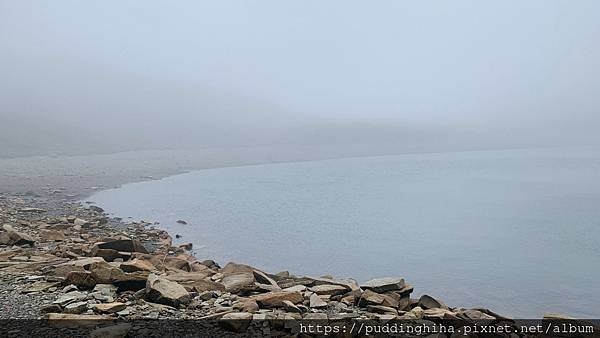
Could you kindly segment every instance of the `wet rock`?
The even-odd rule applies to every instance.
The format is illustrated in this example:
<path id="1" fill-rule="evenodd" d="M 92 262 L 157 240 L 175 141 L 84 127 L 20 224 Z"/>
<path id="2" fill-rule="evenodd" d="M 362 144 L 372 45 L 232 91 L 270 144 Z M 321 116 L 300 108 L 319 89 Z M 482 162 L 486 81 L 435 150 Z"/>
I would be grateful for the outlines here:
<path id="1" fill-rule="evenodd" d="M 402 290 L 405 286 L 405 282 L 403 278 L 397 277 L 387 277 L 383 278 L 374 279 L 370 280 L 361 285 L 361 289 L 370 290 L 377 293 L 383 293 L 389 291 Z"/>
<path id="2" fill-rule="evenodd" d="M 32 245 L 36 242 L 32 237 L 26 234 L 18 232 L 9 224 L 4 224 L 2 227 L 4 231 L 0 235 L 0 243 L 8 245 Z"/>
<path id="3" fill-rule="evenodd" d="M 304 298 L 300 292 L 282 292 L 271 292 L 259 295 L 252 298 L 256 301 L 260 308 L 266 308 L 283 307 L 283 301 L 286 300 L 291 302 L 295 304 L 302 302 Z"/>
<path id="4" fill-rule="evenodd" d="M 234 332 L 240 333 L 244 332 L 248 329 L 253 317 L 252 313 L 240 312 L 238 313 L 229 313 L 224 315 L 220 318 L 218 322 L 221 327 L 227 330 Z"/>
<path id="5" fill-rule="evenodd" d="M 165 278 L 151 273 L 148 277 L 146 287 L 146 298 L 151 301 L 161 304 L 164 304 L 177 307 L 181 304 L 189 303 L 190 299 L 190 296 L 186 289 L 178 283 L 170 281 Z"/>

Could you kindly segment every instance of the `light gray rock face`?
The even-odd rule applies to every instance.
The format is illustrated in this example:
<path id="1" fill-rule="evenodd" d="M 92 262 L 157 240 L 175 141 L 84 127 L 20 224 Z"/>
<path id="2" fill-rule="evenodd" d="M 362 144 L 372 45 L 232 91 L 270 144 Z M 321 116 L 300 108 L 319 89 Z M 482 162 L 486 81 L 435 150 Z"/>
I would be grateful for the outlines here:
<path id="1" fill-rule="evenodd" d="M 170 281 L 163 277 L 158 276 L 154 274 L 150 274 L 148 277 L 146 287 L 146 297 L 149 301 L 172 306 L 177 307 L 181 304 L 187 304 L 190 300 L 190 295 L 184 287 L 176 282 Z"/>
<path id="2" fill-rule="evenodd" d="M 379 278 L 370 280 L 361 285 L 361 288 L 373 291 L 377 293 L 383 293 L 389 291 L 402 290 L 405 286 L 405 282 L 403 278 L 399 277 L 387 277 L 383 278 Z"/>

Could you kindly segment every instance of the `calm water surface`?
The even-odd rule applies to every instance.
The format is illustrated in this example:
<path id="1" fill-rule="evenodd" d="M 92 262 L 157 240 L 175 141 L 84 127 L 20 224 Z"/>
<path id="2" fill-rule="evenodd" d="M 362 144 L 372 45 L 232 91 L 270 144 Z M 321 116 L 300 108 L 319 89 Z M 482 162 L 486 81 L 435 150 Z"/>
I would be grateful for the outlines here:
<path id="1" fill-rule="evenodd" d="M 288 270 L 296 274 L 318 275 L 331 274 L 340 277 L 353 277 L 361 281 L 375 277 L 401 275 L 414 285 L 416 294 L 428 293 L 443 299 L 451 306 L 486 307 L 517 317 L 539 317 L 545 312 L 561 312 L 583 317 L 600 317 L 600 179 L 600 148 L 566 148 L 560 149 L 495 151 L 391 156 L 263 165 L 204 170 L 153 181 L 125 185 L 121 188 L 99 192 L 89 198 L 116 216 L 159 221 L 163 228 L 183 236 L 181 242 L 193 242 L 196 255 L 223 263 L 228 261 L 245 262 L 273 272 Z M 188 225 L 176 224 L 177 218 L 188 221 Z"/>

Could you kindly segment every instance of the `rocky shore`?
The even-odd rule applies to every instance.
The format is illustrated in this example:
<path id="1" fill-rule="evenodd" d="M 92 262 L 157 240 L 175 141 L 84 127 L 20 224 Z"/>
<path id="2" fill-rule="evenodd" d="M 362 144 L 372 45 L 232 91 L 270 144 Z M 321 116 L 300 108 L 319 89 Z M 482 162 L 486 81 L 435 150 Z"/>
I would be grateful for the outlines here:
<path id="1" fill-rule="evenodd" d="M 84 323 L 92 323 L 92 336 L 147 336 L 151 334 L 145 325 L 135 325 L 136 320 L 172 320 L 205 321 L 211 336 L 241 334 L 287 336 L 301 334 L 287 322 L 318 321 L 329 323 L 340 321 L 352 322 L 369 321 L 384 323 L 396 320 L 435 322 L 442 320 L 455 320 L 465 324 L 483 321 L 503 323 L 512 321 L 487 309 L 469 309 L 448 306 L 441 300 L 428 295 L 412 298 L 413 287 L 401 277 L 387 277 L 374 279 L 361 284 L 351 279 L 338 279 L 332 276 L 308 277 L 294 275 L 286 271 L 271 273 L 248 265 L 230 262 L 223 265 L 204 257 L 198 258 L 190 254 L 191 244 L 174 246 L 170 235 L 149 222 L 126 223 L 119 219 L 109 218 L 99 206 L 81 204 L 67 199 L 51 199 L 30 194 L 0 194 L 0 287 L 1 319 L 27 319 L 44 320 L 48 327 L 77 327 Z M 22 337 L 22 326 L 3 333 Z M 125 321 L 107 327 L 99 324 L 111 320 Z M 282 325 L 273 325 L 277 321 L 284 321 Z"/>

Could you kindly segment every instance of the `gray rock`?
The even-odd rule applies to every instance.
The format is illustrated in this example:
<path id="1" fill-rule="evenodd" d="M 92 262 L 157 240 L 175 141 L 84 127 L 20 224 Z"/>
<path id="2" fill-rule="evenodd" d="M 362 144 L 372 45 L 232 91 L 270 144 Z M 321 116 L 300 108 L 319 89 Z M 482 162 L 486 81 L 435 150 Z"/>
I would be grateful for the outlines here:
<path id="1" fill-rule="evenodd" d="M 90 338 L 123 338 L 127 336 L 133 325 L 126 323 L 121 324 L 113 325 L 112 326 L 104 327 L 96 329 L 90 333 Z"/>
<path id="2" fill-rule="evenodd" d="M 79 302 L 71 303 L 65 306 L 63 310 L 64 313 L 73 314 L 80 314 L 87 310 L 87 302 L 81 301 L 83 302 Z"/>

